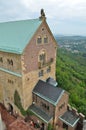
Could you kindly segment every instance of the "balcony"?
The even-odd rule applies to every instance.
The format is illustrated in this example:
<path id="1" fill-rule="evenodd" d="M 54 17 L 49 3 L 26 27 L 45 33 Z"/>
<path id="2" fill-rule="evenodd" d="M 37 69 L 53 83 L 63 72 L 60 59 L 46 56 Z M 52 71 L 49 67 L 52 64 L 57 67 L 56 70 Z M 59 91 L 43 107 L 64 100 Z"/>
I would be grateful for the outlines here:
<path id="1" fill-rule="evenodd" d="M 52 57 L 48 62 L 38 62 L 38 67 L 39 69 L 43 68 L 52 64 L 54 60 Z"/>

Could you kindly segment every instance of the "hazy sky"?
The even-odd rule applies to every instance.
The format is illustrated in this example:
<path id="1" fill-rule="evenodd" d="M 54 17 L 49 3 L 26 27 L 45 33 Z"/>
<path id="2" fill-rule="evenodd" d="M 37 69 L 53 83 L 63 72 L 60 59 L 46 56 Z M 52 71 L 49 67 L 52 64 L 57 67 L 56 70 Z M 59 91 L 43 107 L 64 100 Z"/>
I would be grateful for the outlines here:
<path id="1" fill-rule="evenodd" d="M 72 35 L 70 34 L 82 35 L 86 35 L 86 0 L 0 0 L 0 22 L 6 21 L 10 21 L 25 19 L 29 19 L 38 18 L 40 15 L 40 10 L 42 7 L 45 11 L 46 17 L 47 17 L 47 21 L 50 27 L 52 32 L 58 34 L 63 34 L 68 35 L 66 34 Z"/>

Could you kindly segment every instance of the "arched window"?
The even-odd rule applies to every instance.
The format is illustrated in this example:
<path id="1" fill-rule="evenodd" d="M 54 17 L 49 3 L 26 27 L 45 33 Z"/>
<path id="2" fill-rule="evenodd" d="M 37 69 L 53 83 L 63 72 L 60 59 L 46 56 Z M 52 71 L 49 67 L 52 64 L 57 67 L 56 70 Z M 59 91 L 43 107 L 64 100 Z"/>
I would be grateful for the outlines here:
<path id="1" fill-rule="evenodd" d="M 45 66 L 47 58 L 46 57 L 46 51 L 45 50 L 41 50 L 39 53 L 38 58 L 38 67 L 41 68 L 44 66 Z"/>
<path id="2" fill-rule="evenodd" d="M 44 36 L 44 43 L 48 43 L 48 37 L 46 36 Z"/>
<path id="3" fill-rule="evenodd" d="M 46 60 L 46 54 L 45 50 L 42 50 L 39 54 L 38 59 L 40 63 L 45 64 Z"/>
<path id="4" fill-rule="evenodd" d="M 42 43 L 42 39 L 41 36 L 38 36 L 37 40 L 37 44 L 41 44 Z"/>

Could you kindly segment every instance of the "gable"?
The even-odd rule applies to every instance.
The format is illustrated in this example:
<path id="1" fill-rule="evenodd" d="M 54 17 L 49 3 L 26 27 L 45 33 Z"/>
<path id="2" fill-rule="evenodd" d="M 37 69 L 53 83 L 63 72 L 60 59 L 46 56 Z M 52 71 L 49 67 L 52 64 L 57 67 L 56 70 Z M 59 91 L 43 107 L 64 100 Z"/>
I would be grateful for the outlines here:
<path id="1" fill-rule="evenodd" d="M 41 24 L 43 22 L 39 19 L 34 19 L 30 20 L 26 20 L 16 21 L 10 22 L 0 23 L 0 51 L 15 53 L 21 54 L 26 46 L 29 42 L 36 31 Z"/>
<path id="2" fill-rule="evenodd" d="M 46 21 L 44 19 L 45 25 L 46 27 L 48 32 L 49 32 L 50 35 L 52 40 L 55 47 L 56 49 L 57 47 L 57 42 L 54 37 L 54 36 L 51 31 Z"/>
<path id="3" fill-rule="evenodd" d="M 34 34 L 30 42 L 31 44 L 34 43 L 35 45 L 35 42 L 37 46 L 37 43 L 37 38 L 41 37 L 42 39 L 42 43 L 40 44 L 38 44 L 40 47 L 42 45 L 43 48 L 45 45 L 51 46 L 49 45 L 52 44 L 52 47 L 55 48 L 55 51 L 57 47 L 57 43 L 48 25 L 45 19 L 44 19 L 39 27 Z M 44 43 L 44 38 L 47 37 L 48 37 L 48 43 Z M 28 45 L 27 43 L 27 45 L 26 48 Z"/>
<path id="4" fill-rule="evenodd" d="M 48 25 L 45 19 L 44 19 L 41 25 L 37 31 L 36 34 L 37 37 L 38 35 L 42 37 L 43 38 L 46 36 L 48 36 L 49 40 L 48 38 L 50 44 L 51 42 L 56 49 L 57 47 L 57 43 Z M 43 40 L 43 39 L 42 38 L 42 40 Z M 40 45 L 41 45 L 41 44 L 40 43 Z"/>
<path id="5" fill-rule="evenodd" d="M 46 64 L 50 62 L 51 60 L 52 59 L 53 59 L 52 66 L 54 66 L 55 69 L 56 55 L 56 43 L 54 42 L 54 38 L 52 38 L 52 35 L 50 33 L 45 20 L 43 21 L 42 22 L 42 23 L 36 31 L 34 35 L 33 36 L 30 41 L 25 48 L 23 52 L 23 61 L 26 66 L 27 66 L 24 72 L 26 73 L 34 70 L 38 70 L 39 67 L 40 69 L 40 61 L 39 59 L 41 58 L 39 58 L 42 52 L 45 52 L 45 62 Z M 41 44 L 37 43 L 37 39 L 40 37 L 41 37 L 41 42 L 42 40 Z M 48 38 L 48 42 L 46 43 L 44 42 L 44 38 L 46 37 Z M 54 75 L 55 75 L 54 72 L 52 74 L 51 72 L 51 76 L 54 78 L 53 74 Z"/>

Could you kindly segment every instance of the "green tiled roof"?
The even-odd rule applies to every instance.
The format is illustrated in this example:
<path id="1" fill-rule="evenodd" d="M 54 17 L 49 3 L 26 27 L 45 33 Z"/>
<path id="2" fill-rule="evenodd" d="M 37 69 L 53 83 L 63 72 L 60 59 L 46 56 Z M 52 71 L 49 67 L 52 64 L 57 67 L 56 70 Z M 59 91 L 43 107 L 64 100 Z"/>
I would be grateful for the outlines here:
<path id="1" fill-rule="evenodd" d="M 32 19 L 30 20 L 26 20 L 16 21 L 8 22 L 0 23 L 0 51 L 10 52 L 13 53 L 21 54 L 26 46 L 29 42 L 36 31 L 41 24 L 43 22 L 39 19 Z"/>

